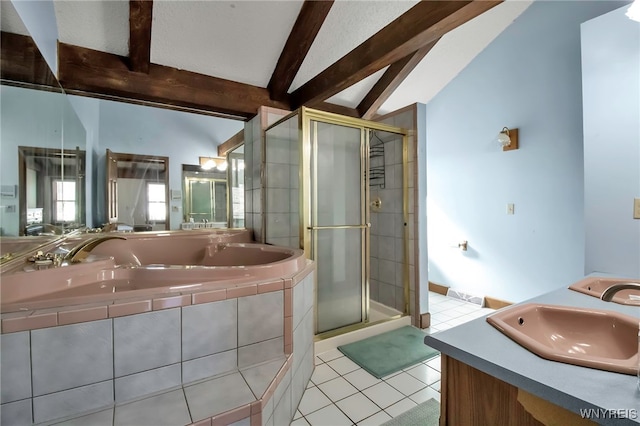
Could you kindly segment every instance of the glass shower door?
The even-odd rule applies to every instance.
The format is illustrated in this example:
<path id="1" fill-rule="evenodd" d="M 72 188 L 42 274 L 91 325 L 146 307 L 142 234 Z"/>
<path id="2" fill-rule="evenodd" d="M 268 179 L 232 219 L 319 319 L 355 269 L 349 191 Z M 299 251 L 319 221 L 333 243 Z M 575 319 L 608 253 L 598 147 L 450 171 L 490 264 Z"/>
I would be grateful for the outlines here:
<path id="1" fill-rule="evenodd" d="M 365 318 L 365 245 L 368 229 L 366 223 L 364 173 L 364 133 L 358 128 L 320 122 L 311 120 L 311 225 L 312 257 L 317 263 L 317 333 L 323 332 L 363 322 Z"/>

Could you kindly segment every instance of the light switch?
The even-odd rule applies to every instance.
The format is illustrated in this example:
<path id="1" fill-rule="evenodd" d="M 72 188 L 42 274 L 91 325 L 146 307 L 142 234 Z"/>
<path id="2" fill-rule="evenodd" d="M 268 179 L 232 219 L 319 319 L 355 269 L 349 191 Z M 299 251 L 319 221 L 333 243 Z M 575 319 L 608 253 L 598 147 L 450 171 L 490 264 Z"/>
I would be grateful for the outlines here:
<path id="1" fill-rule="evenodd" d="M 633 217 L 635 219 L 640 219 L 640 198 L 634 198 L 634 202 Z"/>
<path id="2" fill-rule="evenodd" d="M 514 215 L 515 207 L 513 203 L 508 203 L 507 206 L 507 215 Z"/>

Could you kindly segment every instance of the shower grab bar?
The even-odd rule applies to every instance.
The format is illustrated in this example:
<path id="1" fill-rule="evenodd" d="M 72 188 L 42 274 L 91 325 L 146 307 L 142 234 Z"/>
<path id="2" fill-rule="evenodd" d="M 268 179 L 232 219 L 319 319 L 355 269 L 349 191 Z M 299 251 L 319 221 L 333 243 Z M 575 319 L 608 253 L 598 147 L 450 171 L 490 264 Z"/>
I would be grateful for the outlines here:
<path id="1" fill-rule="evenodd" d="M 334 229 L 361 229 L 370 228 L 372 224 L 369 223 L 362 225 L 348 225 L 326 226 L 311 226 L 307 227 L 307 230 L 313 230 Z"/>

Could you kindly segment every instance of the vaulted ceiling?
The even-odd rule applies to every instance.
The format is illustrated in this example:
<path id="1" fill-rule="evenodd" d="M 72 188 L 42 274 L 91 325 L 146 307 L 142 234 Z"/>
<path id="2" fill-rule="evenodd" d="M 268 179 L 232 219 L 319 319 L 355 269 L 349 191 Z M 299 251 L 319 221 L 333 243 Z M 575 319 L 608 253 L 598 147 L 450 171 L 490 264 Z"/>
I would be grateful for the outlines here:
<path id="1" fill-rule="evenodd" d="M 58 31 L 58 79 L 67 92 L 100 97 L 122 97 L 134 102 L 156 104 L 242 119 L 251 118 L 262 105 L 291 110 L 304 105 L 366 118 L 416 102 L 426 102 L 452 78 L 529 5 L 530 1 L 477 0 L 473 1 L 342 1 L 338 0 L 232 1 L 148 0 L 115 1 L 105 0 L 83 1 L 54 0 Z M 7 56 L 6 27 L 3 19 L 3 56 Z"/>

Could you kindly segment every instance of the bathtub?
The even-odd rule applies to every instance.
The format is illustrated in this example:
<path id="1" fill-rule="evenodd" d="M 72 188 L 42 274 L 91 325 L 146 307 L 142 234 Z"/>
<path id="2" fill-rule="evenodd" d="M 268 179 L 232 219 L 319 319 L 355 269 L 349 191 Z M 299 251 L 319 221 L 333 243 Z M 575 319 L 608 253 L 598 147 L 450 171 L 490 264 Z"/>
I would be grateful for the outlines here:
<path id="1" fill-rule="evenodd" d="M 105 241 L 93 249 L 83 263 L 40 269 L 30 264 L 21 264 L 20 269 L 2 275 L 0 290 L 1 309 L 2 313 L 102 302 L 109 304 L 119 300 L 187 295 L 198 292 L 230 288 L 290 277 L 305 267 L 307 261 L 302 250 L 243 242 L 221 242 L 225 240 L 246 240 L 249 233 L 205 232 L 186 231 L 186 233 L 155 233 L 151 235 L 122 234 L 123 239 L 113 239 Z M 80 238 L 71 238 L 55 249 L 64 251 L 80 242 Z"/>

